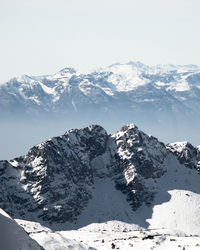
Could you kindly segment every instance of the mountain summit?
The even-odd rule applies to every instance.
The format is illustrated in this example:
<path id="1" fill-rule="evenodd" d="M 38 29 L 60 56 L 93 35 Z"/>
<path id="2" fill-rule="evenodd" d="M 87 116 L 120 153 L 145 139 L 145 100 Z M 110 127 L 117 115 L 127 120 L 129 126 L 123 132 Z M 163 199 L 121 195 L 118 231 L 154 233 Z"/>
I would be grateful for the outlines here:
<path id="1" fill-rule="evenodd" d="M 188 143 L 180 143 L 165 145 L 156 138 L 143 133 L 134 123 L 123 127 L 116 133 L 110 136 L 100 125 L 92 125 L 82 129 L 74 129 L 67 131 L 64 135 L 52 138 L 30 149 L 27 155 L 8 161 L 0 161 L 0 207 L 15 218 L 37 221 L 54 229 L 62 228 L 66 229 L 79 228 L 90 224 L 116 220 L 133 224 L 137 228 L 166 228 L 179 230 L 188 233 L 199 233 L 200 217 L 198 203 L 200 199 L 199 178 L 199 172 L 200 152 L 199 147 L 194 147 Z"/>

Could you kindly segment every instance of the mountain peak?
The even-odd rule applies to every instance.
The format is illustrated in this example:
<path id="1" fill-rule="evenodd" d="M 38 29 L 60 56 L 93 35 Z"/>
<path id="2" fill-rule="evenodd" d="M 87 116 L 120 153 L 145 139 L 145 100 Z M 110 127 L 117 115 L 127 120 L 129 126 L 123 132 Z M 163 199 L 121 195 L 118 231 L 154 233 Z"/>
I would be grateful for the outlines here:
<path id="1" fill-rule="evenodd" d="M 149 70 L 150 68 L 150 67 L 146 65 L 139 61 L 130 61 L 126 63 L 120 63 L 118 62 L 110 65 L 109 68 L 115 67 L 126 66 L 132 66 L 130 67 L 135 68 L 139 70 Z"/>
<path id="2" fill-rule="evenodd" d="M 90 223 L 103 222 L 110 220 L 120 220 L 138 224 L 143 227 L 148 227 L 147 220 L 157 204 L 164 204 L 170 201 L 168 191 L 174 189 L 182 189 L 187 186 L 188 190 L 195 191 L 199 183 L 198 166 L 196 150 L 183 151 L 180 156 L 153 137 L 146 134 L 133 124 L 124 125 L 121 130 L 112 136 L 107 134 L 103 127 L 94 124 L 82 129 L 72 129 L 62 136 L 52 138 L 41 145 L 33 147 L 25 156 L 9 161 L 0 161 L 0 205 L 7 212 L 19 218 L 30 219 L 46 224 L 53 229 L 60 226 L 67 228 L 78 228 Z M 140 222 L 136 217 L 140 212 L 142 216 Z M 194 171 L 192 176 L 186 171 Z M 195 180 L 195 186 L 191 188 L 193 180 Z M 148 213 L 141 213 L 145 208 Z M 163 225 L 167 224 L 169 220 L 165 220 Z"/>
<path id="3" fill-rule="evenodd" d="M 171 151 L 182 152 L 189 149 L 193 149 L 195 148 L 190 142 L 186 141 L 181 141 L 183 142 L 176 142 L 168 144 L 167 147 L 171 149 Z"/>
<path id="4" fill-rule="evenodd" d="M 150 67 L 146 65 L 139 61 L 130 61 L 126 64 L 129 65 L 131 65 L 138 68 L 146 68 L 146 69 Z"/>
<path id="5" fill-rule="evenodd" d="M 66 67 L 64 68 L 57 73 L 60 73 L 61 75 L 70 74 L 75 74 L 76 72 L 76 70 L 70 67 Z"/>
<path id="6" fill-rule="evenodd" d="M 138 130 L 138 128 L 135 124 L 131 123 L 131 124 L 124 125 L 120 130 L 121 131 L 132 130 L 133 129 Z"/>
<path id="7" fill-rule="evenodd" d="M 104 135 L 107 135 L 107 133 L 105 129 L 100 125 L 95 124 L 91 124 L 93 125 L 90 125 L 82 129 L 72 129 L 66 132 L 65 134 L 67 134 L 75 132 L 85 132 L 94 133 L 94 134 L 96 133 Z"/>
<path id="8" fill-rule="evenodd" d="M 200 159 L 199 154 L 200 156 L 200 151 L 198 147 L 194 147 L 192 144 L 187 141 L 183 141 L 185 142 L 179 142 L 171 143 L 166 146 L 170 151 L 176 154 L 181 164 L 183 164 L 187 167 L 193 169 L 197 169 L 199 172 L 200 168 Z"/>

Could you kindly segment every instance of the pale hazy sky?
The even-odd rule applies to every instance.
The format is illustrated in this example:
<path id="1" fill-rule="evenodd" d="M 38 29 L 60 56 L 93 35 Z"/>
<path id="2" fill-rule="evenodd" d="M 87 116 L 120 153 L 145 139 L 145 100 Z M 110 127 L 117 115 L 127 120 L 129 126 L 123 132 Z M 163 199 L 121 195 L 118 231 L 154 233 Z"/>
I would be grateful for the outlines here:
<path id="1" fill-rule="evenodd" d="M 200 0 L 0 0 L 0 82 L 5 81 L 14 76 L 22 74 L 37 75 L 54 73 L 64 67 L 71 66 L 81 70 L 85 70 L 97 67 L 105 66 L 117 62 L 135 61 L 138 60 L 149 65 L 163 63 L 186 64 L 200 64 Z"/>

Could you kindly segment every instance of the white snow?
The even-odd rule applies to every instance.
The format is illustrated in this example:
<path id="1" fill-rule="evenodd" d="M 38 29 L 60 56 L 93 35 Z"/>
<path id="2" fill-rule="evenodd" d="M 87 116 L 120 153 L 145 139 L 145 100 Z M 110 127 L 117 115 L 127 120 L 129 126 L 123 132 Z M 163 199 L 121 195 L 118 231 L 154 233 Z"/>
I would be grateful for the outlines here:
<path id="1" fill-rule="evenodd" d="M 67 236 L 63 235 L 59 232 L 51 233 L 42 232 L 38 233 L 29 235 L 35 240 L 42 246 L 43 246 L 45 250 L 84 250 L 88 249 L 88 247 L 80 242 L 77 241 L 69 238 Z"/>
<path id="2" fill-rule="evenodd" d="M 180 80 L 182 81 L 173 82 L 172 81 L 167 89 L 168 90 L 174 90 L 178 92 L 187 91 L 189 91 L 191 87 L 190 86 L 188 82 L 184 80 Z"/>
<path id="3" fill-rule="evenodd" d="M 120 191 L 116 190 L 114 182 L 109 178 L 103 178 L 95 181 L 94 189 L 92 194 L 93 198 L 90 200 L 88 205 L 79 217 L 76 223 L 77 226 L 82 227 L 92 223 L 97 223 L 111 221 L 117 218 L 121 221 L 128 222 L 134 221 L 134 214 L 127 202 L 125 197 Z M 139 228 L 139 225 L 134 227 Z"/>
<path id="4" fill-rule="evenodd" d="M 40 84 L 42 88 L 47 94 L 56 95 L 55 89 L 53 88 L 48 87 L 44 84 L 41 82 L 40 83 Z"/>
<path id="5" fill-rule="evenodd" d="M 166 162 L 168 167 L 166 174 L 157 181 L 158 191 L 154 201 L 154 205 L 151 217 L 146 220 L 150 224 L 149 228 L 159 228 L 163 227 L 167 229 L 181 231 L 188 235 L 200 235 L 200 209 L 199 211 L 200 203 L 199 180 L 199 176 L 196 170 L 186 168 L 173 158 L 171 154 L 166 158 Z"/>
<path id="6" fill-rule="evenodd" d="M 8 162 L 11 164 L 13 165 L 11 166 L 18 167 L 19 163 L 15 160 L 12 160 Z"/>
<path id="7" fill-rule="evenodd" d="M 153 214 L 152 218 L 148 220 L 152 228 L 159 228 L 164 227 L 172 230 L 176 229 L 178 231 L 182 231 L 188 235 L 196 235 L 194 234 L 200 235 L 200 231 L 199 227 L 200 223 L 200 213 L 199 209 L 200 205 L 200 195 L 190 191 L 182 190 L 175 190 L 177 189 L 168 191 L 168 192 L 171 197 L 169 202 L 164 203 L 157 205 L 153 208 Z"/>
<path id="8" fill-rule="evenodd" d="M 75 112 L 77 112 L 77 109 L 75 101 L 72 99 L 72 104 L 74 108 Z"/>
<path id="9" fill-rule="evenodd" d="M 137 69 L 136 69 L 131 65 L 114 65 L 114 66 L 109 68 L 109 71 L 114 73 L 108 78 L 108 82 L 109 81 L 116 86 L 116 90 L 119 91 L 129 91 L 133 90 L 139 86 L 146 85 L 149 81 L 141 76 L 141 72 Z"/>
<path id="10" fill-rule="evenodd" d="M 36 229 L 38 225 L 35 225 L 31 232 L 30 227 L 29 230 L 30 236 L 38 242 L 46 250 L 73 250 L 71 249 L 80 250 L 93 250 L 91 249 L 100 250 L 105 250 L 112 249 L 113 244 L 115 247 L 115 249 L 128 250 L 132 249 L 143 250 L 151 250 L 155 249 L 162 250 L 184 250 L 182 249 L 191 250 L 198 249 L 200 246 L 200 242 L 199 244 L 200 237 L 197 235 L 186 236 L 185 234 L 179 231 L 173 230 L 161 229 L 136 229 L 133 225 L 126 223 L 118 221 L 109 221 L 104 223 L 94 223 L 82 228 L 77 230 L 63 231 L 58 231 L 54 232 L 44 229 L 43 231 L 40 226 L 40 231 Z M 23 221 L 27 226 L 30 222 Z"/>
<path id="11" fill-rule="evenodd" d="M 188 143 L 187 141 L 184 141 L 180 142 L 170 143 L 169 146 L 173 147 L 171 148 L 175 150 L 172 151 L 176 151 L 180 153 L 184 151 L 182 150 L 185 149 Z"/>

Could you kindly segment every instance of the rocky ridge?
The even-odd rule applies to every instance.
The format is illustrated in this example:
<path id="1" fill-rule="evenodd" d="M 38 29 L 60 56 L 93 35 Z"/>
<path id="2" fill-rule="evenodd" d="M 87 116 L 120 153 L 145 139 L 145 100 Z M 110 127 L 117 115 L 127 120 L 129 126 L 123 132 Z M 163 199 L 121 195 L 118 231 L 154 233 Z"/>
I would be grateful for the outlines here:
<path id="1" fill-rule="evenodd" d="M 75 223 L 83 211 L 88 205 L 93 198 L 93 191 L 95 183 L 99 180 L 107 180 L 114 183 L 114 188 L 123 194 L 132 211 L 136 211 L 143 205 L 149 207 L 153 206 L 155 198 L 159 188 L 157 180 L 163 179 L 167 172 L 172 171 L 175 164 L 177 168 L 191 168 L 198 176 L 200 150 L 187 143 L 178 143 L 170 144 L 166 146 L 156 138 L 148 135 L 138 129 L 136 125 L 131 124 L 123 127 L 116 134 L 110 135 L 100 126 L 96 125 L 92 125 L 83 129 L 74 129 L 70 130 L 63 135 L 48 140 L 30 149 L 27 155 L 8 161 L 0 161 L 0 207 L 15 218 L 19 218 L 38 221 L 48 224 L 55 224 Z M 168 162 L 173 160 L 172 167 Z"/>
<path id="2" fill-rule="evenodd" d="M 197 169 L 199 173 L 200 169 L 200 147 L 195 147 L 191 144 L 188 142 L 178 142 L 176 143 L 172 143 L 167 145 L 167 147 L 168 149 L 176 154 L 178 158 L 180 163 L 185 165 L 187 167 L 193 169 Z"/>

